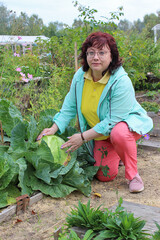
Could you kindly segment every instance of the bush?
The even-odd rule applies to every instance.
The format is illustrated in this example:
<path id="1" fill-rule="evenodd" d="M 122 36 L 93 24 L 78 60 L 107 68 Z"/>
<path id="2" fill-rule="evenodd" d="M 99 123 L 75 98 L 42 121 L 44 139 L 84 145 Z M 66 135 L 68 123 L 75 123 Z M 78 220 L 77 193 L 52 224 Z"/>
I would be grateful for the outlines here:
<path id="1" fill-rule="evenodd" d="M 159 109 L 160 109 L 160 105 L 158 103 L 154 102 L 151 102 L 145 101 L 141 103 L 141 106 L 148 112 L 153 112 L 158 113 Z"/>

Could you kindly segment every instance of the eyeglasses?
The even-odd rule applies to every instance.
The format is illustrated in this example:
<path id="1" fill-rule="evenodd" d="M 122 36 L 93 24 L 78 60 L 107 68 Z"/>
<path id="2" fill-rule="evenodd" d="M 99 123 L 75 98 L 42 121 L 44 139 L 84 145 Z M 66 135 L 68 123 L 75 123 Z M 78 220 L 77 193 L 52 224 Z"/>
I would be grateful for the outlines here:
<path id="1" fill-rule="evenodd" d="M 101 57 L 101 59 L 105 57 L 105 55 L 109 52 L 104 51 L 100 51 L 96 52 L 92 51 L 88 51 L 90 52 L 86 52 L 87 57 L 91 58 L 95 57 L 96 53 L 100 59 Z"/>

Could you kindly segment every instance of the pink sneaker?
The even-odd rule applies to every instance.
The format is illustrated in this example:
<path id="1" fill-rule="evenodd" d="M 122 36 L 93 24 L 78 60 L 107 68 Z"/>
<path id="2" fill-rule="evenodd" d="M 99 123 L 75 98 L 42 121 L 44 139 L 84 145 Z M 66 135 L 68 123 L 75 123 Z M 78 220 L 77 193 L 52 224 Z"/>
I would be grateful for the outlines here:
<path id="1" fill-rule="evenodd" d="M 144 190 L 144 185 L 142 180 L 138 173 L 137 173 L 135 177 L 129 182 L 129 191 L 132 193 L 136 193 L 140 192 Z"/>

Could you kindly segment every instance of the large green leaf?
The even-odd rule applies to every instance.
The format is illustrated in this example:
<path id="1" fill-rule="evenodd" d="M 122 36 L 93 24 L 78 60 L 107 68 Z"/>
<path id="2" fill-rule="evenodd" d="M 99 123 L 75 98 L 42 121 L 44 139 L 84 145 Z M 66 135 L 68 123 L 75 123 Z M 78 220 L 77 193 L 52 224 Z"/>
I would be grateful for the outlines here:
<path id="1" fill-rule="evenodd" d="M 89 165 L 94 165 L 95 161 L 95 159 L 89 154 L 88 150 L 85 145 L 82 145 L 81 147 L 77 149 L 77 159 L 80 163 L 80 165 L 86 165 L 91 164 Z"/>
<path id="2" fill-rule="evenodd" d="M 8 160 L 7 162 L 4 158 L 4 152 L 0 152 L 0 178 L 8 171 L 10 166 L 9 167 Z M 0 185 L 1 187 L 1 183 Z"/>
<path id="3" fill-rule="evenodd" d="M 12 204 L 16 203 L 16 198 L 21 195 L 20 191 L 19 190 L 15 185 L 11 184 L 8 187 L 3 190 L 0 190 L 0 208 L 2 208 Z"/>
<path id="4" fill-rule="evenodd" d="M 32 190 L 29 184 L 29 178 L 30 174 L 33 174 L 33 169 L 30 165 L 28 166 L 26 162 L 23 158 L 17 160 L 17 164 L 19 165 L 19 183 L 18 185 L 21 189 L 21 193 L 22 195 L 25 194 L 31 195 L 33 191 Z"/>
<path id="5" fill-rule="evenodd" d="M 6 136 L 3 136 L 3 142 L 5 143 L 9 142 L 8 143 L 10 142 L 10 138 Z M 0 142 L 2 142 L 2 137 L 0 135 Z"/>
<path id="6" fill-rule="evenodd" d="M 6 153 L 4 153 L 3 158 L 0 158 L 1 163 L 1 167 L 2 173 L 1 171 L 0 186 L 0 190 L 1 190 L 5 189 L 14 178 L 17 174 L 18 176 L 18 165 L 15 163 L 10 155 Z M 3 164 L 2 162 L 3 159 Z M 3 165 L 4 163 L 4 167 Z"/>
<path id="7" fill-rule="evenodd" d="M 65 152 L 66 151 L 61 149 L 61 146 L 65 143 L 63 139 L 59 137 L 54 135 L 49 135 L 51 136 L 45 136 L 43 137 L 43 141 L 45 141 L 50 149 L 52 154 L 54 158 L 54 162 L 57 163 L 61 164 L 62 165 L 67 160 L 68 156 L 69 155 Z"/>
<path id="8" fill-rule="evenodd" d="M 35 151 L 37 155 L 41 157 L 41 159 L 42 159 L 48 162 L 52 162 L 52 163 L 54 162 L 54 158 L 52 154 L 50 149 L 45 141 L 42 140 L 41 144 L 39 146 L 36 151 Z"/>
<path id="9" fill-rule="evenodd" d="M 30 177 L 30 184 L 32 189 L 35 190 L 39 190 L 43 193 L 47 195 L 51 195 L 49 196 L 56 198 L 60 198 L 64 197 L 68 195 L 75 190 L 76 190 L 76 188 L 69 186 L 65 184 L 59 183 L 61 184 L 53 185 L 51 186 L 45 183 L 37 178 L 33 175 L 31 176 Z"/>
<path id="10" fill-rule="evenodd" d="M 91 186 L 89 181 L 87 177 L 87 175 L 86 177 L 82 168 L 79 168 L 79 164 L 80 163 L 76 162 L 73 168 L 65 175 L 64 174 L 63 183 L 76 188 L 84 194 L 84 195 L 89 196 L 91 192 Z"/>
<path id="11" fill-rule="evenodd" d="M 41 156 L 36 154 L 36 152 L 30 151 L 26 152 L 25 153 L 25 157 L 26 161 L 30 163 L 35 169 L 38 167 L 39 162 L 41 158 Z"/>
<path id="12" fill-rule="evenodd" d="M 0 120 L 2 121 L 2 125 L 3 129 L 7 134 L 9 136 L 11 136 L 11 132 L 14 126 L 15 126 L 19 123 L 23 121 L 23 120 L 22 116 L 20 112 L 10 101 L 3 99 L 1 99 L 0 102 Z"/>
<path id="13" fill-rule="evenodd" d="M 7 198 L 8 196 L 8 192 L 4 191 L 6 192 L 3 191 L 3 193 L 0 189 L 0 208 L 6 207 L 8 204 Z"/>
<path id="14" fill-rule="evenodd" d="M 93 178 L 96 174 L 99 168 L 98 166 L 86 166 L 84 169 L 84 175 L 86 175 L 90 181 L 94 179 Z"/>
<path id="15" fill-rule="evenodd" d="M 30 118 L 30 122 L 28 123 L 27 130 L 27 134 L 28 142 L 31 143 L 35 142 L 37 137 L 39 133 L 37 126 L 37 123 L 33 116 Z"/>
<path id="16" fill-rule="evenodd" d="M 112 239 L 117 239 L 118 237 L 118 232 L 117 234 L 113 232 L 110 230 L 106 230 L 102 231 L 96 238 L 95 236 L 95 240 L 99 240 Z"/>
<path id="17" fill-rule="evenodd" d="M 53 124 L 53 117 L 57 112 L 56 110 L 52 109 L 48 109 L 46 110 L 41 112 L 40 115 L 39 119 L 38 126 L 39 133 L 45 128 L 51 127 Z"/>
<path id="18" fill-rule="evenodd" d="M 45 162 L 41 159 L 40 158 L 37 162 L 36 160 L 38 160 L 35 158 L 34 162 L 33 160 L 33 165 L 34 165 L 36 170 L 34 175 L 38 178 L 42 180 L 46 183 L 50 185 L 55 185 L 62 182 L 63 178 L 62 176 L 66 175 L 73 167 L 76 161 L 76 157 L 75 159 L 76 154 L 74 153 L 71 160 L 68 164 L 67 166 L 61 165 L 56 163 L 46 162 Z M 35 153 L 35 157 L 38 156 Z M 35 164 L 36 161 L 36 166 Z M 32 156 L 33 158 L 33 155 Z"/>
<path id="19" fill-rule="evenodd" d="M 9 113 L 12 118 L 14 121 L 15 125 L 18 123 L 23 121 L 23 118 L 20 111 L 17 109 L 15 105 L 13 105 L 10 101 L 9 109 Z"/>
<path id="20" fill-rule="evenodd" d="M 41 164 L 40 162 L 36 170 L 35 175 L 36 177 L 44 181 L 45 183 L 50 184 L 51 180 L 50 173 L 51 169 L 49 164 L 47 163 L 42 162 Z"/>
<path id="21" fill-rule="evenodd" d="M 58 175 L 65 175 L 72 169 L 75 164 L 76 160 L 76 152 L 73 152 L 71 155 L 71 160 L 69 161 L 67 166 L 61 165 L 59 165 L 59 168 L 51 172 L 50 175 L 52 178 L 57 178 Z"/>
<path id="22" fill-rule="evenodd" d="M 13 150 L 11 146 L 10 148 L 9 148 L 7 153 L 12 157 L 14 161 L 19 160 L 17 159 L 21 158 L 25 156 L 25 154 L 27 151 L 26 149 L 26 152 L 25 152 L 23 148 L 20 148 Z"/>
<path id="23" fill-rule="evenodd" d="M 15 126 L 12 130 L 11 135 L 11 148 L 14 150 L 21 150 L 22 152 L 27 150 L 27 145 L 25 140 L 26 138 L 26 125 L 23 123 L 19 123 L 19 124 Z"/>

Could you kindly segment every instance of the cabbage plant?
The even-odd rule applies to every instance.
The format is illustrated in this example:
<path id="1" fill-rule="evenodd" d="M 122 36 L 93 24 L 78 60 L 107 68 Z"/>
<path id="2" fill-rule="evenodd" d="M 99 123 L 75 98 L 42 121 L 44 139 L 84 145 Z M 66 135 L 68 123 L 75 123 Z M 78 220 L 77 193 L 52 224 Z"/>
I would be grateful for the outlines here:
<path id="1" fill-rule="evenodd" d="M 0 103 L 0 118 L 5 135 L 4 138 L 7 142 L 0 144 L 0 208 L 1 208 L 15 202 L 15 198 L 20 195 L 27 194 L 30 196 L 36 191 L 40 191 L 45 194 L 55 198 L 62 198 L 76 190 L 82 192 L 85 196 L 89 196 L 91 192 L 91 181 L 99 168 L 93 166 L 93 160 L 84 147 L 82 147 L 77 151 L 74 152 L 69 155 L 64 152 L 66 151 L 59 148 L 67 139 L 66 137 L 71 135 L 77 130 L 72 127 L 68 127 L 63 135 L 59 136 L 44 136 L 40 144 L 35 140 L 39 134 L 44 128 L 49 127 L 53 124 L 53 115 L 55 114 L 55 110 L 48 110 L 41 112 L 38 122 L 32 115 L 29 121 L 24 120 L 20 112 L 10 101 L 1 98 Z"/>

